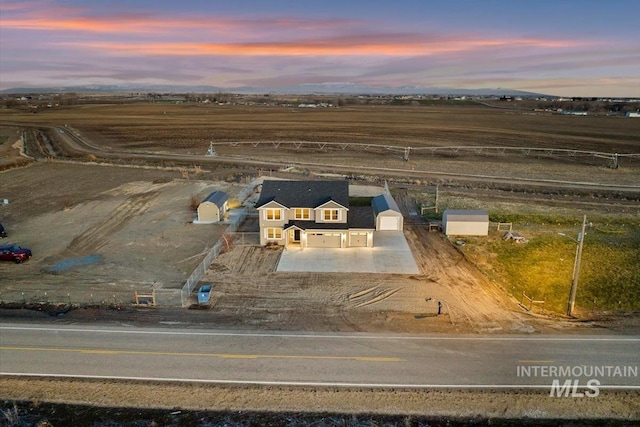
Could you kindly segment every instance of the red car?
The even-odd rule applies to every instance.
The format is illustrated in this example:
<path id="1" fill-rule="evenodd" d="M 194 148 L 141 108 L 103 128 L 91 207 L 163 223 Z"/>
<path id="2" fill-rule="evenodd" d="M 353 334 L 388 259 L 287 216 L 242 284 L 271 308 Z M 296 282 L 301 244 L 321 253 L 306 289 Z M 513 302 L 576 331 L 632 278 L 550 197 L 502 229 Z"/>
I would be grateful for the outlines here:
<path id="1" fill-rule="evenodd" d="M 31 250 L 15 245 L 0 245 L 0 260 L 4 260 L 13 261 L 18 264 L 27 260 L 31 258 L 32 254 Z"/>

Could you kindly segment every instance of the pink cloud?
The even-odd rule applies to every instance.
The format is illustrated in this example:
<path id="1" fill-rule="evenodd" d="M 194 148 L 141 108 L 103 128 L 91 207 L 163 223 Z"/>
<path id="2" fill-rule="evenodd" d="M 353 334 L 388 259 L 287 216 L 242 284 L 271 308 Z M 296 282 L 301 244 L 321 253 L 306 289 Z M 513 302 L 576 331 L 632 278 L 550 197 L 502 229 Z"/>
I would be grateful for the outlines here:
<path id="1" fill-rule="evenodd" d="M 306 31 L 334 30 L 338 28 L 343 28 L 356 24 L 356 21 L 344 19 L 310 19 L 279 17 L 241 18 L 232 16 L 198 17 L 185 15 L 179 16 L 173 15 L 169 16 L 133 12 L 95 16 L 84 9 L 54 5 L 47 2 L 33 2 L 1 3 L 0 10 L 5 13 L 2 22 L 4 28 L 20 29 L 40 31 L 81 31 L 85 32 L 123 34 L 156 33 L 177 34 L 187 31 L 192 34 L 195 30 L 203 34 L 218 31 L 280 30 L 291 29 Z"/>
<path id="2" fill-rule="evenodd" d="M 336 38 L 320 38 L 305 40 L 242 43 L 160 42 L 86 42 L 62 43 L 62 45 L 88 48 L 111 52 L 134 54 L 182 56 L 216 55 L 225 56 L 263 56 L 268 55 L 291 56 L 381 56 L 401 57 L 442 54 L 446 53 L 476 51 L 489 48 L 506 47 L 516 49 L 525 48 L 547 48 L 558 49 L 581 46 L 579 42 L 538 39 L 493 39 L 479 40 L 475 38 L 428 41 L 419 36 L 397 36 L 375 35 L 348 36 Z"/>

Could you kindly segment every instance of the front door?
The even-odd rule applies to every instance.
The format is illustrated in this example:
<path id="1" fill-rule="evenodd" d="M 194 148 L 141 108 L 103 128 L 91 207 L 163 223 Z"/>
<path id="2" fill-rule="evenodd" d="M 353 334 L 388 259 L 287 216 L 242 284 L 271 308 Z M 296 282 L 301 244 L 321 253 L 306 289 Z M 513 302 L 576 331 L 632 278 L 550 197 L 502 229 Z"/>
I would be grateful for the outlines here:
<path id="1" fill-rule="evenodd" d="M 298 229 L 291 229 L 289 230 L 288 239 L 288 243 L 291 244 L 299 244 L 300 242 L 300 230 Z"/>

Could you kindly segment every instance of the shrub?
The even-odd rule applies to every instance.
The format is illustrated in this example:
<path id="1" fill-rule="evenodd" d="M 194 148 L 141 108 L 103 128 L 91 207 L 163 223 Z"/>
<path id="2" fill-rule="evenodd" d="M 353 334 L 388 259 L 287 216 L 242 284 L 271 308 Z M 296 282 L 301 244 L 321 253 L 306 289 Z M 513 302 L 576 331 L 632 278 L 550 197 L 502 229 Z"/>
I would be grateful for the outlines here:
<path id="1" fill-rule="evenodd" d="M 192 195 L 190 199 L 190 206 L 191 210 L 196 211 L 197 211 L 198 208 L 200 203 L 200 199 L 196 196 L 198 195 Z"/>

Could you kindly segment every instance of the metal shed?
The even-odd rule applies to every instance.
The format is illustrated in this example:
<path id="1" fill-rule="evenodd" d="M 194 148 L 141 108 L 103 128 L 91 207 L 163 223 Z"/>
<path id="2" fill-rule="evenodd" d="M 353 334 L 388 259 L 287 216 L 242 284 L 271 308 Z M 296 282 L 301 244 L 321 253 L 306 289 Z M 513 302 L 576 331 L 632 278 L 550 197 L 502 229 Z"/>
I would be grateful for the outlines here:
<path id="1" fill-rule="evenodd" d="M 373 198 L 371 203 L 373 208 L 376 224 L 376 230 L 379 231 L 389 230 L 394 231 L 403 231 L 403 217 L 398 206 L 395 201 L 390 195 L 385 193 L 377 196 Z"/>
<path id="2" fill-rule="evenodd" d="M 214 191 L 200 203 L 197 210 L 198 214 L 197 222 L 204 223 L 213 223 L 221 221 L 228 209 L 228 196 L 225 192 L 219 191 Z"/>
<path id="3" fill-rule="evenodd" d="M 488 212 L 480 210 L 444 210 L 442 221 L 443 230 L 446 235 L 463 236 L 484 236 L 488 235 L 489 221 Z"/>

